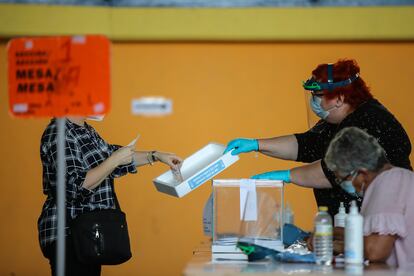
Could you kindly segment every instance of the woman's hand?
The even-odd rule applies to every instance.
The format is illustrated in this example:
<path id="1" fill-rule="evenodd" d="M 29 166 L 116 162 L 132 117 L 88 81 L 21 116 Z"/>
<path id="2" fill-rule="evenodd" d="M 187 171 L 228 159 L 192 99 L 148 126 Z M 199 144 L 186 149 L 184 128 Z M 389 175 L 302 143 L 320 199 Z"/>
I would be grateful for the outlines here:
<path id="1" fill-rule="evenodd" d="M 344 253 L 344 228 L 342 227 L 334 227 L 333 232 L 333 252 L 336 254 Z"/>
<path id="2" fill-rule="evenodd" d="M 134 146 L 126 146 L 114 151 L 110 157 L 113 161 L 116 167 L 120 165 L 125 165 L 130 163 L 133 161 L 134 153 Z"/>
<path id="3" fill-rule="evenodd" d="M 334 240 L 333 243 L 333 251 L 335 255 L 337 255 L 343 253 L 344 253 L 344 241 Z"/>
<path id="4" fill-rule="evenodd" d="M 344 228 L 342 227 L 334 227 L 333 230 L 333 241 L 334 253 L 338 254 L 339 253 L 343 253 L 344 251 Z M 314 233 L 311 233 L 311 234 L 307 240 L 306 239 L 308 249 L 311 251 L 313 251 L 313 239 Z"/>
<path id="5" fill-rule="evenodd" d="M 312 251 L 313 251 L 313 238 L 314 234 L 313 231 L 307 239 L 306 238 L 306 243 L 309 250 Z"/>
<path id="6" fill-rule="evenodd" d="M 172 153 L 156 152 L 152 155 L 156 158 L 155 159 L 167 165 L 173 169 L 178 170 L 176 169 L 180 169 L 183 160 L 179 157 Z"/>
<path id="7" fill-rule="evenodd" d="M 340 241 L 344 241 L 344 227 L 334 227 L 333 230 L 333 239 L 336 240 Z"/>

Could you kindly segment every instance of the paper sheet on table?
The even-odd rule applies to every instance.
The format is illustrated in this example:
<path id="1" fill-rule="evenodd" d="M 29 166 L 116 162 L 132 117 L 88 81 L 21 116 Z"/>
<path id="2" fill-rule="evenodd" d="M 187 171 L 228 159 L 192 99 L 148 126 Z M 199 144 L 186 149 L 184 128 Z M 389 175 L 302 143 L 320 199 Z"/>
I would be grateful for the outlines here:
<path id="1" fill-rule="evenodd" d="M 212 230 L 213 210 L 213 193 L 211 193 L 206 203 L 205 204 L 203 211 L 203 224 L 204 234 L 208 236 L 212 236 Z"/>
<path id="2" fill-rule="evenodd" d="M 240 220 L 243 221 L 256 221 L 257 219 L 257 200 L 256 187 L 255 180 L 251 179 L 242 179 L 240 183 Z"/>

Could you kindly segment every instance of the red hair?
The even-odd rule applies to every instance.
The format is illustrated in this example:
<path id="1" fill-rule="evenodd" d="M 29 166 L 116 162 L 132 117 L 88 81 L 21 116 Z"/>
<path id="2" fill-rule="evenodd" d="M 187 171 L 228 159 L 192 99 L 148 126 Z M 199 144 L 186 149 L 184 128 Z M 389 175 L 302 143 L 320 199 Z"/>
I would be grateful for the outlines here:
<path id="1" fill-rule="evenodd" d="M 345 86 L 336 88 L 331 91 L 327 90 L 323 90 L 324 96 L 329 99 L 333 99 L 339 95 L 344 95 L 344 102 L 350 104 L 353 108 L 357 108 L 361 104 L 373 98 L 369 88 L 360 76 L 350 84 Z M 342 59 L 333 64 L 333 82 L 336 82 L 345 80 L 360 73 L 360 69 L 356 61 L 351 59 Z M 327 71 L 328 64 L 319 64 L 316 69 L 312 70 L 312 74 L 317 81 L 324 82 L 328 82 Z"/>

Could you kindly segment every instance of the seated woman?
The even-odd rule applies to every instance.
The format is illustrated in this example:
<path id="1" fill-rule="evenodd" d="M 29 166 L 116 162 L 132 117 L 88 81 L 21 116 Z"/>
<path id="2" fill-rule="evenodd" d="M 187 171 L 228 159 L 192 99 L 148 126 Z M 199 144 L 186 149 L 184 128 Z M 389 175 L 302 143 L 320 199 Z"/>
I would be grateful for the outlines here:
<path id="1" fill-rule="evenodd" d="M 414 173 L 409 170 L 392 166 L 387 159 L 385 152 L 376 139 L 359 128 L 352 127 L 341 130 L 332 141 L 325 157 L 326 164 L 336 175 L 339 182 L 346 181 L 349 185 L 353 185 L 355 192 L 364 197 L 360 213 L 364 216 L 364 250 L 365 258 L 373 262 L 382 262 L 386 261 L 388 265 L 403 266 L 414 262 Z"/>

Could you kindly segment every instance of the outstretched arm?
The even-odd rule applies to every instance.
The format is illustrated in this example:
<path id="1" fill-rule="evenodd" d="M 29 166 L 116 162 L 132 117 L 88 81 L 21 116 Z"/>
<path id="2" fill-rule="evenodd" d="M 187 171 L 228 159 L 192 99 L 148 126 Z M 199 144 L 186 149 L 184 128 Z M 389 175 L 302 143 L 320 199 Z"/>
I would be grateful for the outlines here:
<path id="1" fill-rule="evenodd" d="M 293 135 L 286 135 L 288 136 L 283 136 L 265 139 L 259 139 L 258 141 L 259 147 L 259 151 L 264 154 L 273 157 L 286 160 L 296 160 L 298 152 L 298 143 L 296 137 Z"/>
<path id="2" fill-rule="evenodd" d="M 281 170 L 268 172 L 256 175 L 251 178 L 256 179 L 263 179 L 278 180 L 282 180 L 287 183 L 293 183 L 300 186 L 310 188 L 331 188 L 332 186 L 328 179 L 326 177 L 322 169 L 321 164 L 321 160 L 299 167 L 294 168 L 290 170 Z"/>
<path id="3" fill-rule="evenodd" d="M 179 157 L 172 153 L 161 152 L 157 151 L 135 151 L 134 158 L 135 164 L 137 167 L 142 166 L 147 164 L 151 164 L 155 162 L 159 161 L 171 167 L 172 168 L 180 168 L 183 160 Z"/>
<path id="4" fill-rule="evenodd" d="M 254 151 L 258 151 L 266 155 L 277 158 L 288 160 L 296 160 L 298 152 L 298 143 L 296 137 L 293 135 L 284 136 L 264 139 L 252 139 L 238 138 L 233 140 L 228 143 L 224 153 L 231 151 L 233 156 L 242 153 L 246 153 Z"/>
<path id="5" fill-rule="evenodd" d="M 291 169 L 291 182 L 295 184 L 303 187 L 312 188 L 332 188 L 332 185 L 326 177 L 322 169 L 320 160 L 319 160 L 312 163 L 302 166 Z"/>

